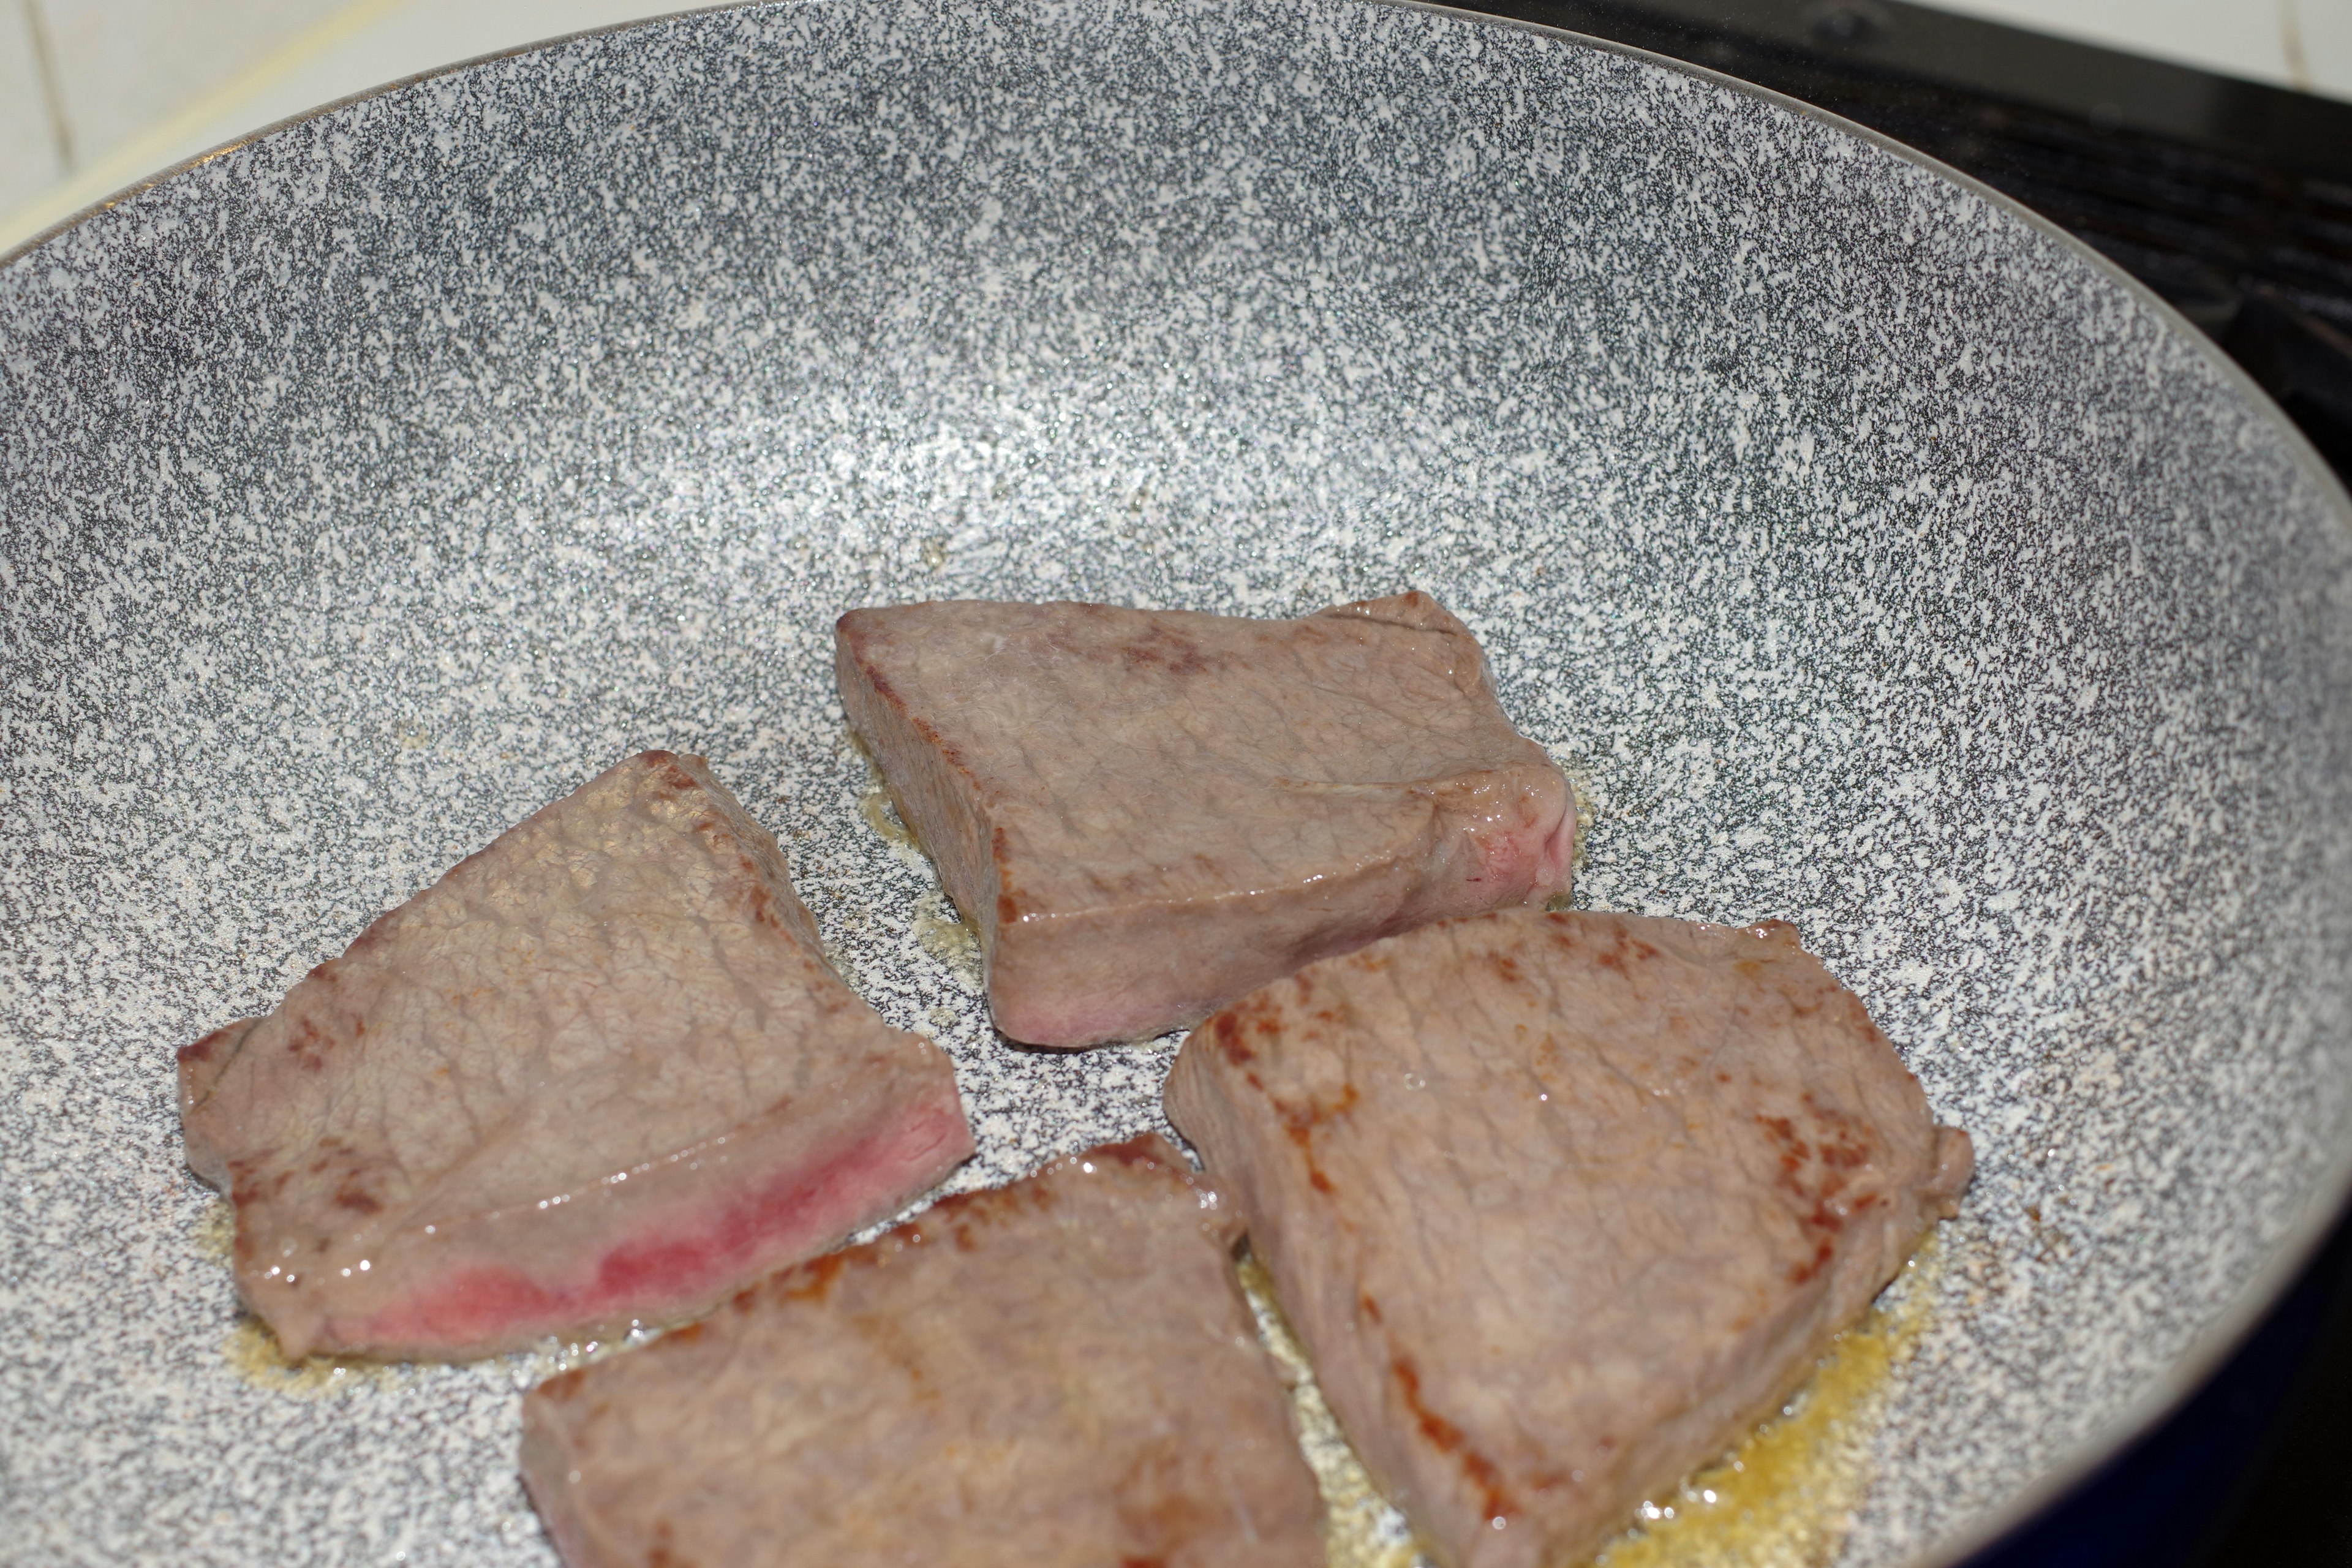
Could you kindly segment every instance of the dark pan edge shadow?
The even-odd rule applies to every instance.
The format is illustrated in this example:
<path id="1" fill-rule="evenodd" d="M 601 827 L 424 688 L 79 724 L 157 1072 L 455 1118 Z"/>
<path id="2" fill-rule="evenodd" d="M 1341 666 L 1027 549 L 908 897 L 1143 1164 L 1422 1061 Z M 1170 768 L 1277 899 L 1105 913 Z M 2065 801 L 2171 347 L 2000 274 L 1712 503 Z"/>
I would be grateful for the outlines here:
<path id="1" fill-rule="evenodd" d="M 2199 1391 L 2283 1300 L 2336 1225 L 2352 1208 L 2352 1147 L 2338 1154 L 2304 1210 L 2237 1294 L 2156 1380 L 2092 1436 L 2075 1444 L 2004 1505 L 1911 1559 L 1904 1568 L 1954 1568 L 2042 1514 L 2156 1428 Z M 1628 58 L 1752 97 L 1783 111 L 1838 131 L 1948 181 L 2059 247 L 2122 290 L 2189 344 L 2205 364 L 2266 419 L 2300 471 L 2352 535 L 2352 496 L 2300 429 L 2249 374 L 2161 297 L 2116 263 L 2049 218 L 1971 175 L 1867 126 L 1777 90 L 1691 62 L 1573 30 L 1422 0 L 1352 0 L 1526 33 Z M 141 179 L 0 254 L 3 273 L 61 234 L 187 171 L 295 125 L 443 76 L 572 41 L 716 12 L 767 8 L 774 0 L 730 0 L 556 36 L 407 76 L 270 123 Z"/>

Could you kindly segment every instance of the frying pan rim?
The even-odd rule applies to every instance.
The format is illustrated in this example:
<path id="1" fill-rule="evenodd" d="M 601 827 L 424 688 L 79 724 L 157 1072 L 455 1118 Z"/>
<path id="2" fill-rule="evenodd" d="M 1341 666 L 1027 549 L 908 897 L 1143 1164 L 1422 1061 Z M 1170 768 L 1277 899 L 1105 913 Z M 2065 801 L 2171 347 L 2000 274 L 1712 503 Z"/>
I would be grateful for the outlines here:
<path id="1" fill-rule="evenodd" d="M 2089 1436 L 2069 1446 L 2004 1503 L 1906 1561 L 1902 1568 L 1954 1568 L 2045 1514 L 2147 1436 L 2205 1386 L 2284 1299 L 2339 1220 L 2352 1208 L 2352 1147 L 2339 1152 L 2298 1216 L 2232 1299 L 2153 1380 Z M 2211 339 L 2144 283 L 2085 241 L 1983 182 L 1877 131 L 1785 94 L 1716 70 L 1609 40 L 1516 18 L 1494 16 L 1426 0 L 1355 0 L 1498 24 L 1635 58 L 1742 92 L 1850 135 L 1957 184 L 2087 262 L 2149 310 L 2275 426 L 2295 462 L 2345 529 L 2352 531 L 2352 495 L 2302 432 L 2253 378 Z"/>
<path id="2" fill-rule="evenodd" d="M 2345 1148 L 2323 1173 L 2304 1209 L 2232 1299 L 2150 1383 L 2089 1436 L 2068 1447 L 2004 1503 L 1906 1560 L 1901 1568 L 1954 1568 L 2030 1524 L 2090 1481 L 2203 1389 L 2284 1298 L 2335 1226 L 2352 1208 L 2352 1147 Z M 2338 527 L 2352 531 L 2352 493 L 2268 393 L 2214 341 L 2137 278 L 2081 238 L 1988 184 L 1888 135 L 1801 100 L 1709 68 L 1565 28 L 1423 0 L 1353 0 L 1357 3 L 1429 12 L 1549 37 L 1646 63 L 1734 90 L 1853 137 L 1953 184 L 2072 253 L 2149 310 L 2275 427 L 2294 462 L 2334 511 Z"/>
<path id="3" fill-rule="evenodd" d="M 2002 1505 L 1906 1561 L 1903 1568 L 1951 1568 L 2031 1522 L 2084 1484 L 2202 1389 L 2282 1300 L 2352 1203 L 2352 1147 L 2338 1153 L 2299 1215 L 2231 1301 L 2153 1381 L 2092 1435 L 2072 1445 Z M 1349 3 L 1424 12 L 1478 26 L 1507 28 L 1634 60 L 1743 94 L 1851 137 L 1949 182 L 2069 252 L 2149 310 L 2271 424 L 2299 469 L 2352 535 L 2352 495 L 2302 432 L 2252 377 L 2160 296 L 2110 258 L 2059 225 L 1977 178 L 1886 134 L 1787 94 L 1701 65 L 1563 27 L 1424 0 L 1344 0 Z M 0 254 L 0 274 L 102 212 L 208 162 L 305 121 L 435 79 L 577 40 L 718 12 L 761 8 L 776 0 L 726 0 L 555 36 L 405 76 L 268 124 L 142 178 Z M 787 5 L 835 4 L 839 0 L 784 0 Z"/>

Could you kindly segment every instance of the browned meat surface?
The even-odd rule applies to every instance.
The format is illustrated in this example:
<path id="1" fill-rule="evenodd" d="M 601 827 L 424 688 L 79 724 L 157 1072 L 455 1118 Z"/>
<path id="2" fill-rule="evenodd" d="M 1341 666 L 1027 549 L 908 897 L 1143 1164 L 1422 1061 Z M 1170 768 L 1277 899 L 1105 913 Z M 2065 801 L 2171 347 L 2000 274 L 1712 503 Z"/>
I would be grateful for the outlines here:
<path id="1" fill-rule="evenodd" d="M 235 1199 L 237 1289 L 294 1356 L 322 1350 L 436 1359 L 487 1353 L 548 1334 L 686 1315 L 900 1208 L 971 1153 L 972 1145 L 949 1062 L 929 1041 L 890 1028 L 832 972 L 775 844 L 697 759 L 656 752 L 631 758 L 509 831 L 363 932 L 342 957 L 315 968 L 268 1017 L 230 1026 L 180 1052 L 183 1120 L 191 1166 Z"/>
<path id="2" fill-rule="evenodd" d="M 936 603 L 850 612 L 837 625 L 836 673 L 850 720 L 877 758 L 900 814 L 934 858 L 946 889 L 981 936 L 996 1025 L 1013 1039 L 1057 1047 L 1144 1037 L 1189 1022 L 1304 963 L 1442 917 L 1543 900 L 1569 885 L 1574 805 L 1563 775 L 1501 712 L 1475 638 L 1435 601 L 1416 592 L 1276 622 L 1074 604 Z"/>
<path id="3" fill-rule="evenodd" d="M 1230 1262 L 1240 1226 L 1164 1140 L 1150 1136 L 1061 1161 L 1039 1175 L 995 1191 L 950 1198 L 872 1243 L 799 1267 L 743 1294 L 712 1320 L 543 1384 L 525 1401 L 522 1467 L 527 1486 L 570 1568 L 804 1563 L 862 1568 L 1321 1568 L 1320 1503 L 1287 1425 L 1287 1402 L 1249 1323 Z"/>
<path id="4" fill-rule="evenodd" d="M 1167 1108 L 1243 1215 L 1335 1413 L 1368 1466 L 1446 1562 L 1461 1568 L 1550 1568 L 1596 1546 L 1637 1504 L 1720 1452 L 1805 1377 L 1828 1340 L 1865 1308 L 1937 1218 L 1952 1212 L 1972 1168 L 1967 1135 L 1935 1124 L 1919 1088 L 1865 1013 L 1780 922 L 1745 930 L 1610 914 L 1512 912 L 1446 922 L 1309 967 L 1218 1014 L 1187 1041 L 1169 1082 Z"/>

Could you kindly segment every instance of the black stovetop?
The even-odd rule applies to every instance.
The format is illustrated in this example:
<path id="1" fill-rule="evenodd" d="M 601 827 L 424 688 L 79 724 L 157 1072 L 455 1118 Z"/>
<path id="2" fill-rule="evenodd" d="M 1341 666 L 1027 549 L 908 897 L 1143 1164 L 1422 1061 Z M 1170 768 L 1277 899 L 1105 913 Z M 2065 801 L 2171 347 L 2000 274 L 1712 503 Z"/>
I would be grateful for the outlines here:
<path id="1" fill-rule="evenodd" d="M 1453 0 L 1468 7 L 1604 37 L 1717 69 L 1836 112 L 1921 150 L 2038 210 L 2133 273 L 2216 341 L 2282 405 L 2340 476 L 2352 484 L 2352 106 L 1889 0 Z M 2352 1565 L 2352 1487 L 2341 1485 L 2342 1456 L 2352 1453 L 2352 1222 L 2346 1223 L 2296 1289 L 2206 1392 L 2074 1499 L 1981 1560 L 1991 1564 Z"/>

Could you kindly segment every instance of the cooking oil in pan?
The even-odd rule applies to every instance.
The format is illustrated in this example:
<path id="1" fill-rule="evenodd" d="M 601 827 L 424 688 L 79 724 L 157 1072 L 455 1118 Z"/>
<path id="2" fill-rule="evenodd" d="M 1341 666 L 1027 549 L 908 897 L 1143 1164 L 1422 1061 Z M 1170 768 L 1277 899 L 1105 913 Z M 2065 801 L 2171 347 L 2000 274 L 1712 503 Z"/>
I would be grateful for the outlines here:
<path id="1" fill-rule="evenodd" d="M 235 1206 L 226 1199 L 215 1199 L 198 1218 L 194 1232 L 194 1243 L 199 1255 L 225 1266 L 233 1265 L 235 1229 Z"/>
<path id="2" fill-rule="evenodd" d="M 1894 1300 L 1879 1304 L 1833 1342 L 1815 1373 L 1777 1416 L 1759 1426 L 1732 1454 L 1692 1476 L 1670 1497 L 1643 1503 L 1637 1524 L 1598 1554 L 1594 1568 L 1823 1568 L 1836 1558 L 1873 1478 L 1871 1440 L 1884 1415 L 1890 1370 L 1911 1355 L 1924 1326 L 1933 1259 L 1925 1248 L 1909 1266 Z"/>
<path id="3" fill-rule="evenodd" d="M 415 1364 L 327 1355 L 291 1358 L 267 1324 L 248 1313 L 241 1312 L 222 1343 L 223 1359 L 242 1381 L 271 1393 L 300 1398 L 319 1397 L 360 1389 L 396 1388 L 421 1370 Z M 599 1340 L 547 1339 L 530 1354 L 528 1384 L 649 1340 L 658 1331 L 634 1322 L 625 1333 Z M 234 1261 L 235 1212 L 232 1204 L 221 1199 L 206 1209 L 194 1229 L 197 1252 L 227 1267 Z"/>
<path id="4" fill-rule="evenodd" d="M 917 945 L 956 974 L 967 990 L 976 994 L 985 987 L 985 977 L 978 938 L 943 891 L 933 890 L 918 900 L 912 928 Z"/>
<path id="5" fill-rule="evenodd" d="M 247 1383 L 272 1393 L 300 1397 L 318 1397 L 362 1388 L 391 1388 L 398 1385 L 407 1367 L 362 1359 L 315 1355 L 297 1360 L 289 1357 L 272 1331 L 258 1319 L 242 1313 L 223 1343 L 223 1355 L 233 1371 Z"/>
<path id="6" fill-rule="evenodd" d="M 1890 1369 L 1909 1358 L 1924 1329 L 1937 1259 L 1933 1237 L 1910 1263 L 1893 1295 L 1833 1341 L 1811 1381 L 1732 1453 L 1690 1477 L 1674 1494 L 1643 1504 L 1637 1522 L 1591 1559 L 1590 1568 L 1825 1568 L 1836 1556 L 1873 1478 L 1871 1441 L 1884 1415 Z M 1330 1568 L 1412 1568 L 1419 1559 L 1415 1541 L 1365 1473 L 1314 1383 L 1303 1351 L 1275 1301 L 1270 1276 L 1254 1258 L 1244 1258 L 1241 1278 L 1262 1335 L 1291 1387 L 1305 1450 L 1327 1506 L 1327 1553 Z"/>
<path id="7" fill-rule="evenodd" d="M 396 1384 L 402 1369 L 379 1362 L 317 1355 L 297 1360 L 289 1357 L 274 1334 L 260 1320 L 242 1311 L 222 1344 L 224 1360 L 241 1380 L 269 1392 L 300 1397 L 314 1397 L 360 1387 L 389 1387 Z M 227 1200 L 216 1200 L 198 1217 L 194 1237 L 198 1253 L 226 1267 L 234 1263 L 235 1208 Z"/>

